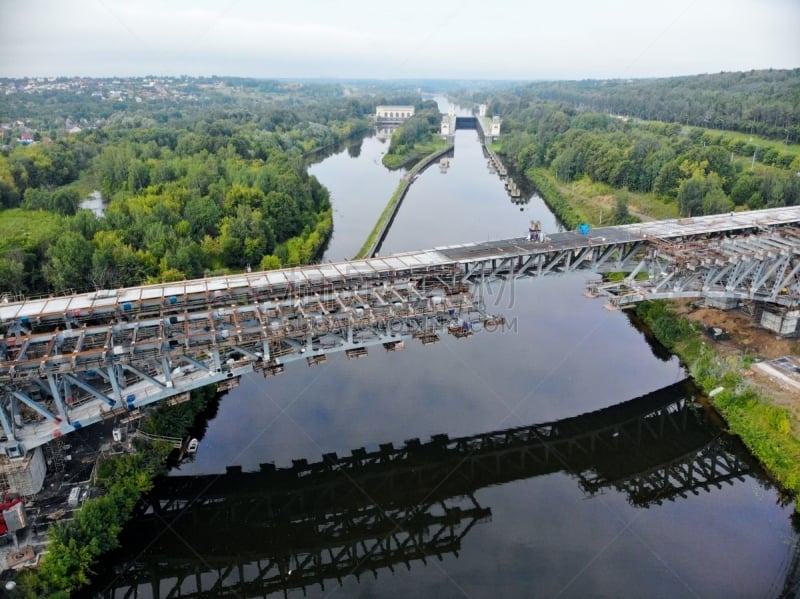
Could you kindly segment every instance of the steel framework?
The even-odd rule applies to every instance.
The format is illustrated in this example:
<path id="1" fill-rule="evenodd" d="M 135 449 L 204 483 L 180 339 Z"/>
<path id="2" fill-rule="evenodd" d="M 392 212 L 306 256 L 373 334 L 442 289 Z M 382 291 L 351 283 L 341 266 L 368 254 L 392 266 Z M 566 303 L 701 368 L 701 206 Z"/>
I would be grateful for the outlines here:
<path id="1" fill-rule="evenodd" d="M 693 241 L 652 244 L 645 255 L 631 271 L 624 281 L 617 283 L 592 283 L 589 288 L 591 292 L 609 294 L 613 305 L 620 307 L 648 299 L 693 298 L 699 297 L 726 300 L 740 300 L 765 302 L 791 308 L 800 306 L 800 229 L 793 227 L 783 227 L 778 229 L 750 235 L 701 242 Z M 637 279 L 638 273 L 647 273 L 647 279 Z"/>
<path id="2" fill-rule="evenodd" d="M 351 358 L 363 357 L 371 346 L 382 345 L 389 351 L 416 337 L 424 344 L 435 342 L 444 331 L 464 338 L 478 322 L 502 322 L 502 318 L 485 312 L 472 295 L 470 286 L 480 282 L 589 269 L 598 272 L 613 270 L 637 273 L 651 272 L 657 293 L 676 295 L 691 293 L 724 293 L 796 306 L 799 206 L 743 213 L 602 228 L 585 235 L 574 232 L 555 233 L 535 242 L 521 238 L 446 247 L 355 261 L 218 277 L 182 282 L 19 301 L 6 297 L 0 305 L 0 450 L 13 459 L 49 441 L 93 423 L 168 398 L 181 397 L 193 389 L 213 383 L 229 388 L 242 375 L 257 369 L 268 376 L 282 372 L 287 363 L 304 359 L 310 365 L 325 363 L 328 353 L 344 352 Z M 686 243 L 705 250 L 708 260 L 699 264 L 681 248 Z M 645 293 L 616 294 L 630 302 Z"/>

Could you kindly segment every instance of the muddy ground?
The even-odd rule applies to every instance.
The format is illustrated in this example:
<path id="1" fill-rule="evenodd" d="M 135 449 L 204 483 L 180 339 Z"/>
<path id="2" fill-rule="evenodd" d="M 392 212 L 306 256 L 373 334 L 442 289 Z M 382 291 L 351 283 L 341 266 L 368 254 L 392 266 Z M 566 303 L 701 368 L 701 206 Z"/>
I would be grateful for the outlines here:
<path id="1" fill-rule="evenodd" d="M 706 336 L 706 342 L 710 344 L 722 355 L 741 355 L 746 352 L 755 358 L 767 360 L 789 355 L 800 356 L 800 340 L 781 338 L 774 333 L 759 326 L 750 316 L 736 310 L 725 311 L 712 308 L 693 308 L 691 303 L 687 302 L 680 306 L 679 312 L 691 320 L 699 323 L 705 327 L 718 327 L 723 329 L 731 336 L 727 340 L 713 341 L 710 336 Z M 789 408 L 795 418 L 795 426 L 800 420 L 800 394 L 793 388 L 756 369 L 751 369 L 744 373 L 758 388 L 764 400 Z"/>

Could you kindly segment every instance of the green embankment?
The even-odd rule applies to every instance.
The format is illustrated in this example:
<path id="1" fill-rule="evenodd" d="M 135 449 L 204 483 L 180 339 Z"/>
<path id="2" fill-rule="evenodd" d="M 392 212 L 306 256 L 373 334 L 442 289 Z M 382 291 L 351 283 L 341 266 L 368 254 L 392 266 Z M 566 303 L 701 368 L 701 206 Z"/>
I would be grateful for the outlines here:
<path id="1" fill-rule="evenodd" d="M 446 141 L 439 138 L 435 138 L 428 142 L 415 144 L 410 151 L 403 153 L 389 153 L 385 154 L 382 160 L 383 165 L 392 170 L 395 170 L 411 164 L 415 164 L 425 159 L 429 155 L 447 148 L 449 144 Z"/>
<path id="2" fill-rule="evenodd" d="M 621 200 L 626 206 L 631 215 L 644 220 L 650 218 L 659 220 L 679 217 L 678 205 L 674 202 L 663 202 L 652 194 L 638 193 L 614 188 L 604 183 L 591 181 L 588 177 L 569 183 L 560 182 L 549 170 L 542 168 L 533 168 L 525 172 L 526 177 L 531 181 L 555 214 L 570 229 L 583 222 L 598 226 L 613 224 L 617 201 Z"/>
<path id="3" fill-rule="evenodd" d="M 767 403 L 761 398 L 743 375 L 753 360 L 747 356 L 721 356 L 703 341 L 701 332 L 688 319 L 677 316 L 665 300 L 641 303 L 637 308 L 637 314 L 652 331 L 657 339 L 680 358 L 694 379 L 706 393 L 721 388 L 710 400 L 727 422 L 730 432 L 739 436 L 752 453 L 758 458 L 767 470 L 784 488 L 795 496 L 800 492 L 800 440 L 795 434 L 797 422 L 793 431 L 791 414 L 787 409 Z M 799 506 L 795 504 L 796 512 Z"/>
<path id="4" fill-rule="evenodd" d="M 444 144 L 425 156 L 415 164 L 401 180 L 364 243 L 354 259 L 359 259 L 369 257 L 374 253 L 376 245 L 379 241 L 410 185 L 413 177 L 435 160 L 452 149 L 452 145 Z"/>

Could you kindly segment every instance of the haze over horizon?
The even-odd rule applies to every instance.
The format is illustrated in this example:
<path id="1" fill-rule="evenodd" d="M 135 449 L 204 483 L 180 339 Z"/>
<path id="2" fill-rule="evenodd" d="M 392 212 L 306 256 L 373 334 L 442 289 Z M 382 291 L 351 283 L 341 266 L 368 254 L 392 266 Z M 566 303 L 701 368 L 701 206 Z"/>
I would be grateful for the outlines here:
<path id="1" fill-rule="evenodd" d="M 486 4 L 471 0 L 430 3 L 408 0 L 401 11 L 381 10 L 381 5 L 357 0 L 339 2 L 267 3 L 233 0 L 223 4 L 207 0 L 162 3 L 154 1 L 82 0 L 67 3 L 50 0 L 33 0 L 0 5 L 0 77 L 109 76 L 237 76 L 267 78 L 408 79 L 593 79 L 658 77 L 800 66 L 800 3 L 795 0 L 687 0 L 655 6 L 631 0 L 542 2 L 535 0 L 526 4 L 504 0 Z"/>

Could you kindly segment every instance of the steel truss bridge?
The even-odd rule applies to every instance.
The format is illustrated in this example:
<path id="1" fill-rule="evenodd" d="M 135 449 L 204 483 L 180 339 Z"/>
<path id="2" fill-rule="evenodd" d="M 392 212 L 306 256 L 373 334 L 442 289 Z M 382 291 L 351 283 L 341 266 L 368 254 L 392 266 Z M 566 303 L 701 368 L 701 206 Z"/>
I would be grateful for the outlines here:
<path id="1" fill-rule="evenodd" d="M 644 508 L 742 480 L 751 471 L 730 445 L 733 439 L 717 436 L 691 398 L 692 384 L 684 381 L 618 405 L 564 420 L 456 438 L 438 434 L 425 443 L 412 438 L 397 448 L 389 442 L 372 451 L 357 447 L 349 456 L 323 455 L 320 461 L 293 460 L 292 467 L 278 468 L 266 463 L 255 473 L 232 467 L 223 475 L 165 477 L 137 506 L 136 524 L 125 543 L 137 558 L 113 574 L 113 583 L 97 582 L 105 597 L 159 596 L 190 597 L 258 596 L 315 585 L 370 574 L 377 576 L 379 571 L 450 554 L 457 556 L 466 535 L 475 524 L 490 518 L 492 509 L 481 507 L 474 494 L 482 488 L 561 471 L 575 477 L 587 495 L 613 488 L 626 494 L 632 504 Z"/>
<path id="2" fill-rule="evenodd" d="M 474 285 L 504 279 L 562 273 L 582 269 L 630 272 L 629 283 L 645 270 L 652 275 L 649 292 L 637 291 L 638 298 L 721 293 L 793 307 L 798 304 L 800 257 L 800 206 L 732 214 L 601 228 L 584 235 L 574 232 L 555 233 L 537 241 L 518 238 L 446 247 L 352 261 L 79 294 L 0 303 L 0 448 L 8 457 L 17 458 L 51 440 L 107 418 L 122 416 L 160 400 L 180 401 L 190 390 L 207 385 L 233 386 L 240 376 L 256 370 L 268 377 L 282 372 L 289 362 L 304 360 L 310 365 L 323 364 L 330 353 L 343 352 L 353 359 L 365 356 L 370 347 L 381 346 L 390 352 L 415 339 L 424 344 L 437 342 L 444 333 L 466 338 L 480 326 L 502 326 L 502 316 L 487 314 L 473 294 Z"/>

